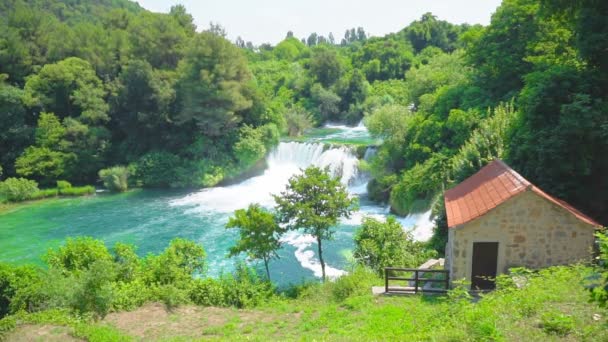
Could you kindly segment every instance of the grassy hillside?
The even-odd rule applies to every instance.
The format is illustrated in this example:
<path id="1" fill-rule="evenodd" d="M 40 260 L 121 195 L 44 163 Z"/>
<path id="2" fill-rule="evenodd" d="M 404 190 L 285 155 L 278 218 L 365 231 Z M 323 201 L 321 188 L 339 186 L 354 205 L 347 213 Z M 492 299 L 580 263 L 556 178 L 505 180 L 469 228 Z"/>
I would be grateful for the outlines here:
<path id="1" fill-rule="evenodd" d="M 194 306 L 190 305 L 169 309 L 161 304 L 149 304 L 131 312 L 112 313 L 96 323 L 83 317 L 77 318 L 64 311 L 55 311 L 9 317 L 2 321 L 1 327 L 15 329 L 5 336 L 10 340 L 21 340 L 29 338 L 66 340 L 73 337 L 96 341 L 121 340 L 169 340 L 174 341 L 208 339 L 233 340 L 396 340 L 476 341 L 489 340 L 524 341 L 604 341 L 608 340 L 607 312 L 589 301 L 589 295 L 582 285 L 590 269 L 586 267 L 560 267 L 544 270 L 537 274 L 501 279 L 501 289 L 480 298 L 469 299 L 458 289 L 446 296 L 373 297 L 370 293 L 371 284 L 381 284 L 381 280 L 363 271 L 358 271 L 333 283 L 314 285 L 301 289 L 295 298 L 278 299 L 254 309 L 236 309 Z M 514 278 L 522 287 L 515 286 Z"/>

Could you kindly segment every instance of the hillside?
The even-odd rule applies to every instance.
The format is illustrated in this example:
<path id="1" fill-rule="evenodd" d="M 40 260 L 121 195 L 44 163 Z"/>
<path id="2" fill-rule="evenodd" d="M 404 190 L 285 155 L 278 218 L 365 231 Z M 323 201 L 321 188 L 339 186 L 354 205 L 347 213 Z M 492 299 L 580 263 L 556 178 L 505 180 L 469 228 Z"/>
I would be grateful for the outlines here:
<path id="1" fill-rule="evenodd" d="M 519 290 L 508 277 L 503 280 L 503 288 L 471 302 L 463 296 L 464 292 L 455 291 L 447 297 L 439 296 L 371 297 L 369 285 L 383 283 L 380 279 L 360 273 L 326 285 L 313 285 L 301 291 L 297 299 L 277 299 L 257 308 L 243 309 L 191 306 L 184 306 L 168 309 L 162 304 L 147 304 L 131 312 L 112 313 L 99 322 L 71 318 L 60 312 L 49 312 L 18 317 L 15 331 L 7 335 L 7 341 L 20 341 L 28 338 L 50 340 L 86 339 L 90 341 L 131 340 L 248 340 L 349 340 L 353 341 L 392 340 L 478 341 L 483 340 L 506 341 L 602 341 L 608 339 L 607 318 L 606 311 L 588 302 L 588 293 L 579 285 L 590 270 L 584 267 L 558 267 L 516 280 L 520 285 L 525 278 L 525 285 Z"/>

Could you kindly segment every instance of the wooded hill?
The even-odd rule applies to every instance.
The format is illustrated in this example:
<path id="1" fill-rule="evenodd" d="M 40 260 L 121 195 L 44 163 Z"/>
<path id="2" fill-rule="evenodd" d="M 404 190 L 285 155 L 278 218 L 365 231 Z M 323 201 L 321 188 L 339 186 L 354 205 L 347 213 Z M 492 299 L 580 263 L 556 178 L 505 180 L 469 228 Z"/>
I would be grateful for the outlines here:
<path id="1" fill-rule="evenodd" d="M 250 168 L 274 146 L 282 134 L 298 135 L 308 127 L 330 121 L 358 122 L 362 117 L 373 135 L 384 139 L 376 156 L 365 167 L 374 175 L 369 189 L 374 199 L 389 201 L 395 213 L 405 214 L 422 201 L 426 203 L 494 158 L 502 158 L 531 182 L 576 206 L 604 224 L 608 223 L 608 161 L 605 157 L 608 150 L 608 3 L 596 0 L 560 1 L 504 0 L 488 27 L 449 24 L 428 13 L 398 32 L 382 37 L 368 37 L 362 28 L 348 30 L 342 39 L 315 33 L 300 40 L 289 33 L 280 44 L 255 46 L 240 38 L 234 43 L 225 40 L 225 33 L 217 24 L 201 31 L 182 6 L 175 6 L 166 14 L 151 13 L 128 1 L 18 1 L 1 3 L 0 38 L 0 161 L 4 177 L 27 177 L 45 185 L 63 179 L 78 183 L 95 183 L 99 169 L 117 165 L 128 166 L 130 181 L 139 186 L 166 187 L 213 186 Z"/>

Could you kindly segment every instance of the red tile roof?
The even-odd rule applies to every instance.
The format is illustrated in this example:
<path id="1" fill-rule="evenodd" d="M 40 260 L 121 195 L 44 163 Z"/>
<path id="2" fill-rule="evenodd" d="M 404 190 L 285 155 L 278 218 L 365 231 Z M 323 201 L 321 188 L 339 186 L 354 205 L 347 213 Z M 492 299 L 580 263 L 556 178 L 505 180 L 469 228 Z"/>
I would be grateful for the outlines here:
<path id="1" fill-rule="evenodd" d="M 446 191 L 444 197 L 448 223 L 450 228 L 469 222 L 481 216 L 511 198 L 529 189 L 538 195 L 563 208 L 582 221 L 594 226 L 601 225 L 568 204 L 549 195 L 532 184 L 500 160 L 495 160 L 484 167 L 475 174 L 453 188 Z"/>

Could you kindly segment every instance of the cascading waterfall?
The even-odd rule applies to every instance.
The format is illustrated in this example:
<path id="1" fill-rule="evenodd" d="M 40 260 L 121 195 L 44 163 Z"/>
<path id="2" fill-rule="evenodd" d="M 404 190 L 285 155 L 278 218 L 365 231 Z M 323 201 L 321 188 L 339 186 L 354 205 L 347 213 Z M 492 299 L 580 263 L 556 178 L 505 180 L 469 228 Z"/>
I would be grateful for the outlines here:
<path id="1" fill-rule="evenodd" d="M 264 206 L 271 207 L 275 204 L 271 194 L 279 194 L 285 187 L 290 177 L 300 172 L 300 170 L 312 165 L 324 168 L 328 168 L 332 175 L 340 177 L 342 183 L 348 185 L 356 179 L 358 172 L 358 160 L 348 147 L 328 147 L 321 143 L 282 142 L 267 158 L 268 167 L 262 175 L 254 177 L 237 184 L 229 186 L 209 188 L 189 195 L 183 198 L 172 201 L 171 205 L 189 205 L 194 207 L 189 210 L 205 212 L 211 210 L 218 212 L 229 212 L 246 207 L 252 203 L 259 203 Z"/>
<path id="2" fill-rule="evenodd" d="M 258 203 L 267 208 L 272 208 L 275 204 L 272 195 L 277 194 L 284 190 L 289 178 L 311 165 L 329 169 L 331 174 L 340 178 L 341 182 L 348 187 L 350 194 L 360 198 L 360 210 L 352 215 L 350 219 L 342 220 L 341 225 L 353 227 L 360 225 L 364 216 L 369 216 L 382 220 L 389 214 L 389 208 L 371 202 L 367 197 L 367 183 L 370 175 L 359 173 L 358 167 L 359 161 L 351 149 L 345 146 L 332 146 L 319 142 L 281 142 L 266 158 L 268 167 L 263 174 L 233 185 L 205 189 L 171 201 L 171 206 L 186 206 L 186 212 L 204 216 L 221 214 L 223 224 L 234 210 L 245 208 L 252 203 Z M 294 256 L 302 267 L 311 271 L 317 277 L 321 277 L 321 267 L 316 255 L 316 241 L 312 236 L 298 232 L 290 232 L 283 237 L 282 241 L 295 249 Z M 430 238 L 432 223 L 429 219 L 430 211 L 398 219 L 405 229 L 416 228 L 413 232 L 416 239 L 423 240 Z M 361 123 L 358 127 L 334 126 L 327 127 L 342 130 L 329 136 L 343 138 L 359 138 L 369 136 L 367 131 Z M 328 264 L 325 271 L 329 277 L 337 277 L 345 273 L 343 271 Z M 377 151 L 376 147 L 368 147 L 363 157 L 368 161 Z M 344 239 L 352 240 L 352 229 L 350 235 Z"/>

